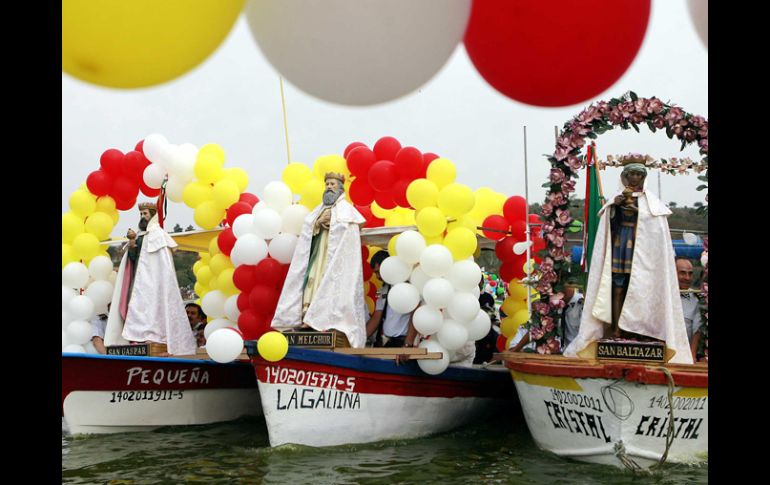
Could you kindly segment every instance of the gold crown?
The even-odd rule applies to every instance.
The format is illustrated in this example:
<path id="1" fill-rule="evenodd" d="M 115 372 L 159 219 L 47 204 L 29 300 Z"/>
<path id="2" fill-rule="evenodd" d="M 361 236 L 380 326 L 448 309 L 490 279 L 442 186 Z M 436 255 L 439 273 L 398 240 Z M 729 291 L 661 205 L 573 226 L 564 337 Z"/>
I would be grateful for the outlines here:
<path id="1" fill-rule="evenodd" d="M 622 166 L 626 166 L 632 164 L 639 164 L 646 165 L 646 158 L 644 155 L 636 154 L 628 154 L 621 158 L 622 162 Z"/>
<path id="2" fill-rule="evenodd" d="M 138 205 L 138 207 L 140 211 L 145 209 L 156 210 L 157 210 L 156 204 L 152 202 L 143 202 Z"/>
<path id="3" fill-rule="evenodd" d="M 324 177 L 324 182 L 328 179 L 334 179 L 338 180 L 341 184 L 344 184 L 345 180 L 345 178 L 343 174 L 332 172 L 327 172 Z"/>

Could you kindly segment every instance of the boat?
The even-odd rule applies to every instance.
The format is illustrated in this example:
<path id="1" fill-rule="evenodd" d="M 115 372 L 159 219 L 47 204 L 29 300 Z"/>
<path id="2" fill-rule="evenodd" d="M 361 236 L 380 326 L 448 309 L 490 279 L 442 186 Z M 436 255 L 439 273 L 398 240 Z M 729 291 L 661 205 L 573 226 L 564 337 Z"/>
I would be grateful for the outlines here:
<path id="1" fill-rule="evenodd" d="M 164 357 L 62 353 L 62 413 L 65 431 L 74 435 L 115 433 L 152 430 L 164 426 L 197 425 L 235 420 L 243 416 L 261 415 L 258 391 L 250 363 L 243 359 L 227 364 L 221 364 L 205 359 L 205 354 L 182 357 Z"/>
<path id="2" fill-rule="evenodd" d="M 322 350 L 290 346 L 287 356 L 277 362 L 269 362 L 260 357 L 253 341 L 246 341 L 246 347 L 256 374 L 262 407 L 272 447 L 289 443 L 319 447 L 421 437 L 448 431 L 501 411 L 515 402 L 512 383 L 505 368 L 501 365 L 464 367 L 452 365 L 440 375 L 429 375 L 420 370 L 414 359 L 440 357 L 431 355 L 424 349 L 386 349 L 378 348 Z M 398 365 L 393 358 L 396 353 L 410 353 L 413 360 Z"/>

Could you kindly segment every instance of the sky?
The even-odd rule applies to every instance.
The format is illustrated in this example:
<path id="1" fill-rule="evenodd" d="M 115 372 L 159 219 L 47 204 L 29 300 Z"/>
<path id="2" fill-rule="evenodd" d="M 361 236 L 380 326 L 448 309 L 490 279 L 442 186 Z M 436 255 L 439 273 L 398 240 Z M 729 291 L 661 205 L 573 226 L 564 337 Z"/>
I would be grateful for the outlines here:
<path id="1" fill-rule="evenodd" d="M 630 90 L 642 97 L 655 96 L 708 119 L 708 52 L 695 31 L 685 0 L 653 0 L 647 33 L 639 53 L 627 71 L 614 85 L 594 98 L 569 107 L 543 108 L 521 104 L 495 91 L 476 71 L 461 43 L 438 74 L 416 91 L 386 104 L 364 107 L 348 107 L 319 100 L 284 82 L 291 160 L 311 165 L 318 156 L 342 153 L 348 144 L 357 140 L 371 146 L 382 136 L 395 136 L 403 146 L 414 146 L 424 152 L 433 152 L 456 163 L 458 182 L 474 188 L 488 187 L 508 195 L 526 195 L 523 126 L 527 127 L 528 190 L 530 202 L 542 202 L 546 191 L 541 187 L 551 167 L 543 155 L 554 152 L 554 126 L 561 126 L 592 102 L 617 97 Z M 248 191 L 260 195 L 266 183 L 280 179 L 287 160 L 278 72 L 271 66 L 254 41 L 242 14 L 226 40 L 199 66 L 175 80 L 150 88 L 127 90 L 105 88 L 86 83 L 62 73 L 62 212 L 68 211 L 68 197 L 99 165 L 100 154 L 110 148 L 130 151 L 138 141 L 153 133 L 163 134 L 171 143 L 220 144 L 226 152 L 226 167 L 242 167 L 250 176 Z M 600 158 L 630 152 L 648 154 L 656 158 L 685 157 L 700 160 L 696 146 L 679 151 L 679 142 L 642 128 L 642 132 L 612 130 L 596 140 Z M 704 193 L 694 190 L 700 184 L 695 175 L 660 176 L 650 173 L 651 188 L 664 202 L 690 206 L 703 201 Z M 193 224 L 192 209 L 170 202 L 167 226 Z M 115 237 L 137 223 L 138 215 L 127 211 L 113 231 Z M 605 192 L 616 189 L 619 171 L 611 168 L 601 174 Z M 581 176 L 575 193 L 585 191 Z"/>

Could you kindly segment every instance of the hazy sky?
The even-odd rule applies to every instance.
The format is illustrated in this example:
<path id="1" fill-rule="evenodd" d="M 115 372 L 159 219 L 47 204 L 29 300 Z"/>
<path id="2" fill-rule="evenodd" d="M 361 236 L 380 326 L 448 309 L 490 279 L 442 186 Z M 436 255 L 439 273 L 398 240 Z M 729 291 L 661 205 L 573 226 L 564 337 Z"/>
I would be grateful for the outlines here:
<path id="1" fill-rule="evenodd" d="M 425 86 L 393 102 L 370 107 L 347 107 L 318 100 L 284 82 L 292 160 L 310 164 L 319 156 L 342 152 L 349 142 L 360 141 L 372 146 L 377 139 L 387 135 L 396 137 L 403 144 L 439 154 L 457 165 L 457 181 L 474 189 L 485 186 L 508 195 L 525 195 L 522 126 L 527 125 L 530 202 L 542 202 L 549 165 L 543 155 L 554 149 L 554 126 L 560 126 L 593 101 L 619 96 L 630 89 L 645 97 L 655 96 L 708 118 L 708 52 L 697 35 L 684 0 L 653 0 L 651 17 L 644 43 L 628 71 L 609 89 L 592 100 L 565 108 L 539 108 L 521 104 L 498 93 L 476 72 L 461 44 L 446 64 Z M 224 43 L 200 66 L 172 82 L 146 89 L 118 90 L 98 87 L 62 74 L 62 212 L 68 210 L 68 196 L 98 167 L 100 154 L 109 147 L 127 151 L 149 134 L 162 133 L 171 143 L 220 144 L 227 154 L 226 167 L 241 167 L 250 174 L 249 191 L 261 196 L 264 185 L 278 179 L 287 163 L 278 74 L 260 53 L 242 15 Z M 659 157 L 684 156 L 699 159 L 696 146 L 679 153 L 679 142 L 642 128 L 642 132 L 611 131 L 596 140 L 600 156 L 637 152 Z M 688 206 L 703 199 L 704 193 L 694 191 L 700 183 L 695 176 L 662 176 L 662 200 Z M 193 224 L 192 210 L 181 204 L 169 204 L 168 226 Z M 136 223 L 137 213 L 123 213 L 113 235 L 120 235 Z M 612 168 L 601 174 L 605 192 L 615 189 L 619 172 Z M 657 193 L 657 174 L 650 175 L 653 191 Z M 584 190 L 582 176 L 576 189 L 579 196 Z"/>

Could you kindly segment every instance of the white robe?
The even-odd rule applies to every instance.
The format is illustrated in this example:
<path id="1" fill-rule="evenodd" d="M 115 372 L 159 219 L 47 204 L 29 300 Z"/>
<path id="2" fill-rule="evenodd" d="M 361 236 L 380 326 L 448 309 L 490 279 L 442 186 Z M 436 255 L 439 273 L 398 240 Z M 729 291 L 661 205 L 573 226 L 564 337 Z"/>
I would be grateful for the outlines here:
<path id="1" fill-rule="evenodd" d="M 179 289 L 171 249 L 178 244 L 160 227 L 156 216 L 149 221 L 138 260 L 125 325 L 119 313 L 119 300 L 127 256 L 127 251 L 120 265 L 105 335 L 105 345 L 124 345 L 131 341 L 148 341 L 166 343 L 169 354 L 176 355 L 190 355 L 196 353 L 196 341 L 189 323 Z"/>
<path id="2" fill-rule="evenodd" d="M 620 329 L 666 341 L 667 347 L 676 352 L 669 362 L 689 364 L 693 363 L 687 336 L 679 292 L 674 259 L 674 254 L 667 219 L 671 212 L 655 195 L 645 189 L 638 199 L 638 215 L 634 248 L 629 284 L 618 324 Z M 622 194 L 618 191 L 599 212 L 601 219 L 596 233 L 585 300 L 585 304 L 577 337 L 564 351 L 564 355 L 573 357 L 591 343 L 604 338 L 605 330 L 611 323 L 612 275 L 611 269 L 612 245 L 610 226 L 611 206 L 615 197 Z"/>
<path id="3" fill-rule="evenodd" d="M 365 223 L 365 218 L 341 195 L 333 206 L 331 214 L 326 269 L 304 319 L 304 323 L 319 331 L 335 329 L 344 333 L 353 348 L 362 348 L 366 344 L 366 317 L 363 290 L 363 276 L 359 225 Z M 313 225 L 324 206 L 321 204 L 305 217 L 303 226 L 277 306 L 271 325 L 276 328 L 301 326 L 302 322 L 303 283 L 309 262 Z"/>

